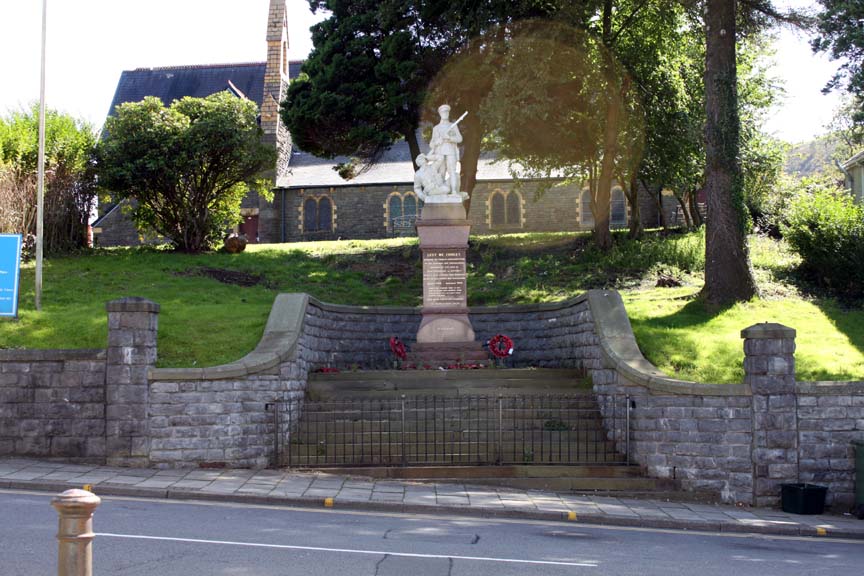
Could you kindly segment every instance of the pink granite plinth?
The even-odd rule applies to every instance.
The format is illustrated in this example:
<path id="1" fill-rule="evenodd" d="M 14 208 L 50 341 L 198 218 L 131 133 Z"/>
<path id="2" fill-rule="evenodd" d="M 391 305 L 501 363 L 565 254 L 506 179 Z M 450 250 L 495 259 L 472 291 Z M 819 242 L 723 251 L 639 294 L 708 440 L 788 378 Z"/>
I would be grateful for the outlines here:
<path id="1" fill-rule="evenodd" d="M 425 363 L 439 362 L 452 363 L 485 361 L 487 357 L 480 344 L 475 341 L 475 334 L 469 319 L 467 304 L 466 256 L 470 225 L 467 220 L 464 208 L 461 203 L 426 204 L 417 223 L 417 227 L 423 261 L 423 298 L 422 319 L 417 335 L 417 344 L 411 349 L 417 361 Z"/>

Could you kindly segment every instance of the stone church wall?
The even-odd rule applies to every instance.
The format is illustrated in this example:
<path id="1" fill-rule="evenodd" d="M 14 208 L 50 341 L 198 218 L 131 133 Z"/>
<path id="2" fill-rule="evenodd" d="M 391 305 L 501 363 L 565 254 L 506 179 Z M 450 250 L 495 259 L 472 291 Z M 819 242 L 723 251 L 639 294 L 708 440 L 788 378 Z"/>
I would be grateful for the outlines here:
<path id="1" fill-rule="evenodd" d="M 388 200 L 393 193 L 403 195 L 413 193 L 413 184 L 349 186 L 277 190 L 277 197 L 284 198 L 284 215 L 282 237 L 285 242 L 344 239 L 372 239 L 399 235 L 388 227 Z M 474 191 L 468 217 L 471 223 L 471 233 L 480 235 L 502 233 L 531 232 L 559 232 L 589 230 L 591 225 L 583 222 L 579 197 L 575 183 L 543 189 L 537 181 L 527 181 L 517 187 L 510 181 L 478 183 Z M 333 229 L 326 232 L 310 232 L 303 229 L 303 203 L 310 198 L 328 197 L 333 203 Z M 518 195 L 520 210 L 518 216 L 510 219 L 511 223 L 495 224 L 492 215 L 492 197 L 497 194 L 507 197 L 511 194 Z M 653 227 L 659 224 L 656 202 L 643 188 L 639 199 L 643 225 Z M 627 207 L 628 223 L 631 210 Z"/>

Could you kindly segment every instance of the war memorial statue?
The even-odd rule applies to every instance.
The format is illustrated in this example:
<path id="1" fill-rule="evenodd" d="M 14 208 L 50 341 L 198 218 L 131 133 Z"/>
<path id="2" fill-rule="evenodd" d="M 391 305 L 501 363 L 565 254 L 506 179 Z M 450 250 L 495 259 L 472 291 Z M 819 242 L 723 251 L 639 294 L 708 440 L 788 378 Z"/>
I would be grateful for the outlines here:
<path id="1" fill-rule="evenodd" d="M 450 105 L 444 104 L 437 109 L 441 120 L 433 129 L 429 154 L 419 154 L 415 160 L 417 167 L 414 180 L 414 189 L 418 198 L 425 203 L 450 203 L 461 202 L 467 199 L 468 194 L 460 191 L 459 150 L 458 146 L 463 140 L 457 124 L 466 116 L 467 112 L 454 122 L 449 121 Z"/>
<path id="2" fill-rule="evenodd" d="M 470 321 L 467 300 L 466 256 L 470 226 L 463 203 L 469 194 L 460 191 L 459 148 L 463 138 L 457 126 L 467 113 L 454 122 L 449 121 L 450 106 L 445 104 L 437 108 L 441 120 L 433 129 L 429 153 L 417 155 L 414 189 L 424 206 L 416 223 L 423 262 L 423 296 L 422 319 L 408 359 L 418 364 L 454 365 L 467 362 L 483 362 L 488 355 L 477 340 Z"/>

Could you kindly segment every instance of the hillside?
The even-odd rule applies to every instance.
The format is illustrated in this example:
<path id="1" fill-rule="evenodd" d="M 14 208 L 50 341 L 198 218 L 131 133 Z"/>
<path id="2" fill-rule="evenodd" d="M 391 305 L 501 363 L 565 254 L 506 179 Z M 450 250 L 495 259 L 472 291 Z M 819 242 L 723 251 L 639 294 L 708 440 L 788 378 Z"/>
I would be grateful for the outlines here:
<path id="1" fill-rule="evenodd" d="M 251 246 L 245 253 L 234 255 L 219 253 L 193 256 L 150 249 L 114 249 L 46 260 L 42 312 L 33 311 L 33 265 L 23 269 L 20 319 L 0 321 L 0 348 L 104 348 L 107 335 L 105 302 L 124 296 L 144 296 L 161 304 L 158 365 L 165 367 L 207 366 L 233 361 L 255 348 L 277 292 L 305 292 L 327 302 L 360 305 L 418 306 L 421 302 L 421 266 L 416 238 Z M 663 235 L 656 231 L 640 242 L 626 240 L 626 234 L 615 233 L 615 247 L 606 254 L 596 251 L 588 234 L 523 234 L 470 238 L 468 266 L 469 305 L 515 304 L 563 300 L 592 288 L 617 288 L 623 293 L 637 338 L 646 356 L 668 374 L 685 379 L 722 382 L 740 381 L 742 356 L 740 329 L 764 320 L 782 322 L 799 330 L 797 361 L 801 379 L 864 379 L 864 309 L 841 307 L 830 299 L 823 299 L 795 283 L 795 258 L 781 245 L 767 238 L 751 237 L 751 254 L 764 299 L 722 310 L 708 309 L 697 297 L 702 281 L 704 239 L 701 233 Z"/>
<path id="2" fill-rule="evenodd" d="M 812 140 L 792 145 L 787 151 L 784 171 L 787 175 L 800 177 L 809 176 L 828 168 L 835 170 L 834 166 L 833 155 L 838 145 L 837 137 L 823 136 Z"/>

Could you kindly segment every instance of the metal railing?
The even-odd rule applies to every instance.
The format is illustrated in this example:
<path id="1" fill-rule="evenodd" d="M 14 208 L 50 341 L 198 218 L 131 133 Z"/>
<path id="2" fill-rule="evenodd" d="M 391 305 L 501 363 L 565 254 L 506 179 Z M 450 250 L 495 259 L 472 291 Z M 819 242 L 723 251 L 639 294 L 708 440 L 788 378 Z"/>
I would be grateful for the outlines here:
<path id="1" fill-rule="evenodd" d="M 560 465 L 629 464 L 629 398 L 610 396 L 596 398 L 590 395 L 558 396 L 416 396 L 396 398 L 313 401 L 298 399 L 273 404 L 277 466 L 306 467 L 339 466 L 484 465 Z"/>
<path id="2" fill-rule="evenodd" d="M 390 231 L 392 235 L 397 237 L 410 236 L 416 236 L 416 222 L 417 216 L 412 214 L 412 215 L 393 217 L 391 221 Z"/>

